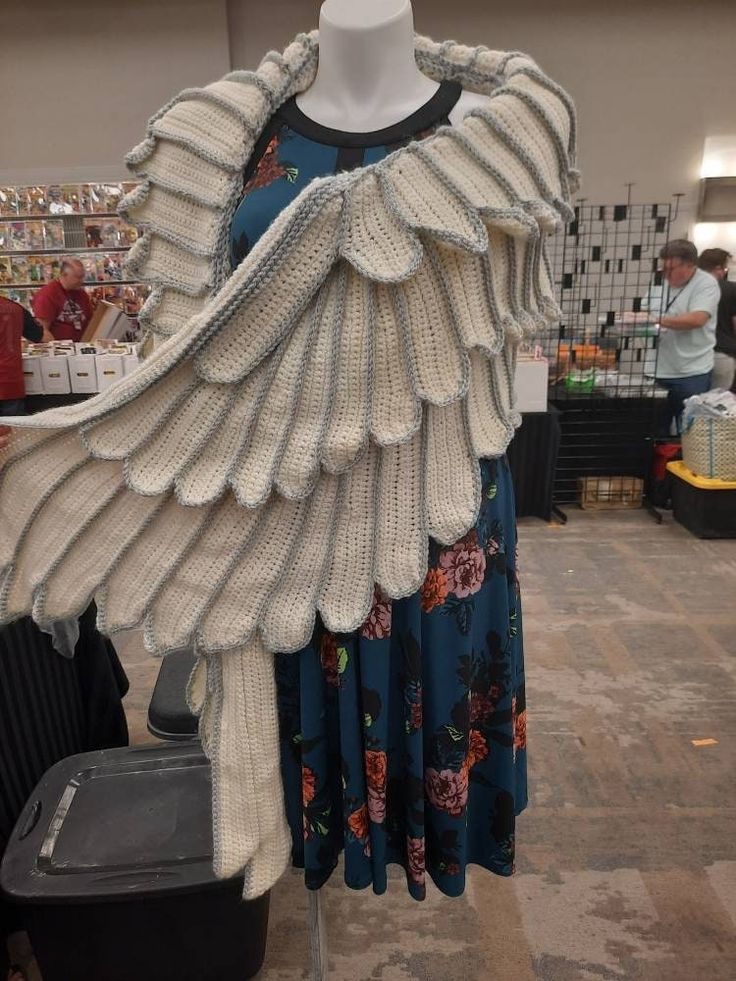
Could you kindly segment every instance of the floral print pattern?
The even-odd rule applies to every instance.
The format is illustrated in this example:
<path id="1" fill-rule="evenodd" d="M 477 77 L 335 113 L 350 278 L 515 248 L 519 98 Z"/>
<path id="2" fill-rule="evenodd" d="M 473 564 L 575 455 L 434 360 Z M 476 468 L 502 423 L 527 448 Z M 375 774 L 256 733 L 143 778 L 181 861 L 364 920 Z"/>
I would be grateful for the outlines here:
<path id="1" fill-rule="evenodd" d="M 292 831 L 294 864 L 304 868 L 307 887 L 318 888 L 329 878 L 342 851 L 347 885 L 384 892 L 388 863 L 403 864 L 409 893 L 418 900 L 425 896 L 427 875 L 447 895 L 459 895 L 464 888 L 466 866 L 472 862 L 506 877 L 514 870 L 515 818 L 526 806 L 526 712 L 513 494 L 506 458 L 481 461 L 483 502 L 476 525 L 462 540 L 447 547 L 430 541 L 429 570 L 419 593 L 392 603 L 377 588 L 370 614 L 362 628 L 351 635 L 333 635 L 318 622 L 312 644 L 297 654 L 277 655 L 278 700 L 286 806 Z"/>

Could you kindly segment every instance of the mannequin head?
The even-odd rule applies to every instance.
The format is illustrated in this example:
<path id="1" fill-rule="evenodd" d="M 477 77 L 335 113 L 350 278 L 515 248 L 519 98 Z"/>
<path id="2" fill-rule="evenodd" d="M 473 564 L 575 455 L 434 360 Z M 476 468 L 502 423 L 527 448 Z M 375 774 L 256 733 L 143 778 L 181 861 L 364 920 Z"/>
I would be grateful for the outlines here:
<path id="1" fill-rule="evenodd" d="M 406 15 L 407 9 L 411 11 L 410 0 L 325 0 L 320 10 L 320 20 L 338 28 L 347 29 L 355 28 L 360 29 L 367 29 L 385 24 L 396 18 Z"/>

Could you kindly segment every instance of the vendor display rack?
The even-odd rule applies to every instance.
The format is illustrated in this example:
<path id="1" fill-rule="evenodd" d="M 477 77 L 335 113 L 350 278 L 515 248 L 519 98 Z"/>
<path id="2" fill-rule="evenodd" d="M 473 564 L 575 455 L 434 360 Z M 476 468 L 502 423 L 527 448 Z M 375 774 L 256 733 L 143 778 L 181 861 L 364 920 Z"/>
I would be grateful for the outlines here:
<path id="1" fill-rule="evenodd" d="M 557 509 L 573 504 L 594 508 L 639 506 L 651 465 L 652 442 L 664 392 L 655 383 L 662 276 L 658 255 L 669 236 L 677 210 L 673 203 L 601 205 L 578 202 L 573 220 L 549 242 L 550 258 L 563 316 L 558 329 L 541 341 L 550 363 L 550 402 L 560 410 L 562 435 L 554 482 L 554 501 Z"/>
<path id="2" fill-rule="evenodd" d="M 85 267 L 85 285 L 93 301 L 103 299 L 120 307 L 131 317 L 136 317 L 149 292 L 148 285 L 124 279 L 124 262 L 126 254 L 138 235 L 136 228 L 118 217 L 117 210 L 121 197 L 138 186 L 131 182 L 88 183 L 22 186 L 0 186 L 0 293 L 30 309 L 33 295 L 42 286 L 58 276 L 62 258 L 67 255 L 77 256 Z"/>

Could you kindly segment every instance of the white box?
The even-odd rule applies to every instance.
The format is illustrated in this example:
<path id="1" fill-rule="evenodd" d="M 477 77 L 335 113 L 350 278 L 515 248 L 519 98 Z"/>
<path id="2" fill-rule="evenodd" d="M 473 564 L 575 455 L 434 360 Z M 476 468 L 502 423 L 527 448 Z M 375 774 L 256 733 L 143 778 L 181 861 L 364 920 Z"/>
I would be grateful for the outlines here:
<path id="1" fill-rule="evenodd" d="M 98 391 L 96 363 L 96 356 L 92 354 L 77 354 L 69 357 L 69 366 L 71 389 L 73 393 L 93 393 Z"/>
<path id="2" fill-rule="evenodd" d="M 97 385 L 100 392 L 105 391 L 124 377 L 122 359 L 121 355 L 101 354 L 94 356 L 95 360 L 97 379 Z"/>
<path id="3" fill-rule="evenodd" d="M 23 355 L 22 360 L 22 365 L 26 395 L 34 395 L 43 394 L 43 382 L 40 364 L 44 357 L 36 356 Z"/>
<path id="4" fill-rule="evenodd" d="M 122 358 L 124 375 L 127 376 L 136 370 L 140 364 L 140 360 L 137 351 L 133 351 L 121 357 Z"/>
<path id="5" fill-rule="evenodd" d="M 51 355 L 40 359 L 40 366 L 43 383 L 44 394 L 69 394 L 71 390 L 69 367 L 69 356 L 63 355 Z"/>
<path id="6" fill-rule="evenodd" d="M 520 412 L 547 412 L 548 383 L 549 379 L 549 365 L 547 359 L 518 358 L 515 375 L 515 409 Z"/>

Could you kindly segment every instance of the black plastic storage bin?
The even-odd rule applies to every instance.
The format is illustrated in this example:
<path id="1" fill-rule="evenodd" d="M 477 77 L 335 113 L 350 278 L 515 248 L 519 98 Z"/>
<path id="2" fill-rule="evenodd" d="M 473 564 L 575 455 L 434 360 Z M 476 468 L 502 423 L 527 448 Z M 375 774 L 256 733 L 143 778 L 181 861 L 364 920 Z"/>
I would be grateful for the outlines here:
<path id="1" fill-rule="evenodd" d="M 169 654 L 163 658 L 148 710 L 147 726 L 152 735 L 165 740 L 186 740 L 196 738 L 198 731 L 198 719 L 189 709 L 186 699 L 186 692 L 188 681 L 196 661 L 195 655 L 191 649 L 186 648 Z"/>
<path id="2" fill-rule="evenodd" d="M 672 502 L 674 518 L 698 538 L 708 539 L 736 538 L 736 482 L 702 477 L 689 470 L 681 460 L 667 463 L 667 469 L 672 475 Z"/>
<path id="3" fill-rule="evenodd" d="M 249 903 L 241 901 L 242 878 L 218 881 L 212 872 L 211 781 L 209 764 L 198 743 L 118 749 L 72 756 L 52 767 L 41 780 L 17 822 L 3 860 L 0 883 L 8 898 L 19 906 L 45 981 L 240 981 L 256 975 L 264 960 L 268 921 L 269 894 Z"/>

